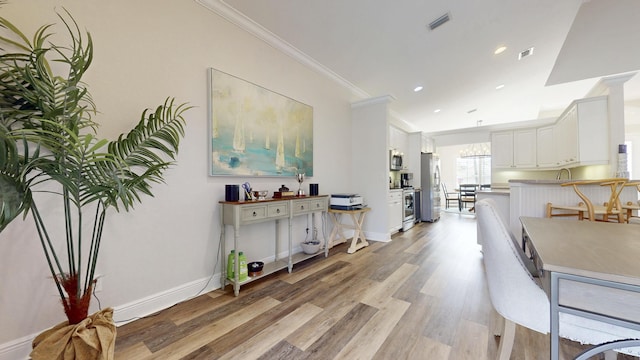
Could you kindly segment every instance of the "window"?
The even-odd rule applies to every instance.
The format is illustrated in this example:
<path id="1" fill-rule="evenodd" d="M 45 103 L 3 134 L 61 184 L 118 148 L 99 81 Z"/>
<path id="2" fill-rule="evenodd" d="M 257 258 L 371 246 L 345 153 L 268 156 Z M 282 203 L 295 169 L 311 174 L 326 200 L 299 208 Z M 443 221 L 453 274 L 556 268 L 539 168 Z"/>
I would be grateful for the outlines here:
<path id="1" fill-rule="evenodd" d="M 465 149 L 461 151 L 459 156 L 456 160 L 456 164 L 457 184 L 491 184 L 491 157 L 488 144 L 482 143 L 484 144 L 471 144 Z"/>

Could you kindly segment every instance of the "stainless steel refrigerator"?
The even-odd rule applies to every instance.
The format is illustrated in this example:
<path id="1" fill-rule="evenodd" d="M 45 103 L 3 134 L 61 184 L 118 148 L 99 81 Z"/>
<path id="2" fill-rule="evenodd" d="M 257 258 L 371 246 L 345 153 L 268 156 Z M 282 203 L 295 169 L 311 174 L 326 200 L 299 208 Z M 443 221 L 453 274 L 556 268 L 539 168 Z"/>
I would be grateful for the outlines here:
<path id="1" fill-rule="evenodd" d="M 421 153 L 421 171 L 422 207 L 421 212 L 423 221 L 433 222 L 439 220 L 440 216 L 441 199 L 440 162 L 438 155 L 433 153 Z"/>

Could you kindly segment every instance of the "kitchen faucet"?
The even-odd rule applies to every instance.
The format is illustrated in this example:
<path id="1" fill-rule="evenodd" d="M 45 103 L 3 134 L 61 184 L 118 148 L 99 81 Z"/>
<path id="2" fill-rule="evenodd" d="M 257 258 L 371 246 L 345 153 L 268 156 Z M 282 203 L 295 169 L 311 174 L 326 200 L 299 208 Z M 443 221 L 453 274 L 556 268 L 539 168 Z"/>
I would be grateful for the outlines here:
<path id="1" fill-rule="evenodd" d="M 572 178 L 571 172 L 570 169 L 566 168 L 561 168 L 558 172 L 556 178 L 556 180 L 560 180 L 562 172 L 566 170 L 566 171 L 568 175 L 568 179 L 571 180 Z"/>

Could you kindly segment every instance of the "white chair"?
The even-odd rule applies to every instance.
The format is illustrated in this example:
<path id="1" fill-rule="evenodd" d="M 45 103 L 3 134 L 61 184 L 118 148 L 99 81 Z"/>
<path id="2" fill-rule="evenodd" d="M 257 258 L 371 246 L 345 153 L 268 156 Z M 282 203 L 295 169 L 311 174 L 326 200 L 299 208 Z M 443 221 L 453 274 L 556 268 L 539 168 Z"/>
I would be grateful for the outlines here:
<path id="1" fill-rule="evenodd" d="M 536 283 L 526 265 L 527 258 L 516 242 L 499 215 L 494 200 L 484 199 L 476 203 L 478 235 L 483 249 L 483 259 L 491 302 L 503 322 L 501 338 L 498 353 L 498 360 L 508 360 L 512 349 L 515 335 L 515 323 L 546 335 L 550 328 L 550 305 L 546 294 Z M 560 313 L 560 336 L 585 344 L 599 344 L 619 339 L 640 338 L 640 333 L 627 329 L 567 314 Z M 585 290 L 578 287 L 563 286 L 567 289 L 566 296 L 581 296 Z M 640 348 L 631 348 L 618 351 L 640 357 Z M 606 352 L 605 359 L 615 359 L 615 352 Z M 605 294 L 598 294 L 605 298 L 604 302 L 609 301 Z"/>

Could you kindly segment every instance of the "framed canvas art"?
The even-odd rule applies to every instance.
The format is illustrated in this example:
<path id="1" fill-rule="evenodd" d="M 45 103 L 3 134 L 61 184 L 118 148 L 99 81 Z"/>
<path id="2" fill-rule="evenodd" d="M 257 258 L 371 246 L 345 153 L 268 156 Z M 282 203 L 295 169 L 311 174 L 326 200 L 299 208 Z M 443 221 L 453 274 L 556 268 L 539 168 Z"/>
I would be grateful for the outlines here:
<path id="1" fill-rule="evenodd" d="M 287 177 L 302 173 L 309 177 L 313 176 L 313 108 L 305 104 L 229 74 L 210 68 L 209 72 L 210 98 L 210 175 L 215 176 L 258 176 Z"/>

